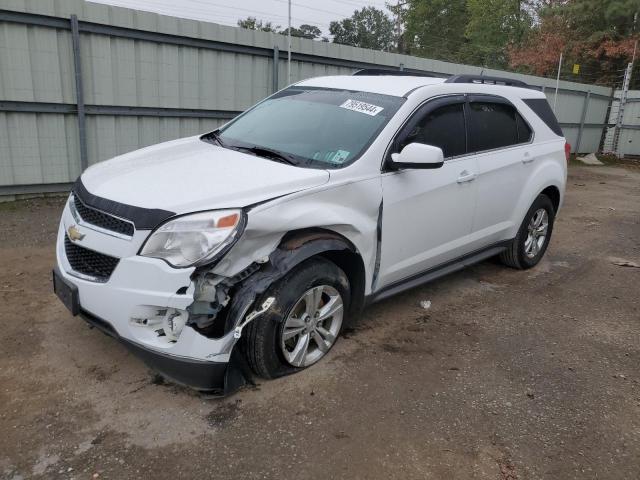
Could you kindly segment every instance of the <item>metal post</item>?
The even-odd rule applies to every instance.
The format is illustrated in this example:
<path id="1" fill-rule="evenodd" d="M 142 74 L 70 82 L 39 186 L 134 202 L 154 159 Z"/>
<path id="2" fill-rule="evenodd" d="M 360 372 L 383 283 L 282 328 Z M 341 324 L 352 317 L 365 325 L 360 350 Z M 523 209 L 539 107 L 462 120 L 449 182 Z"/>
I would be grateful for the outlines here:
<path id="1" fill-rule="evenodd" d="M 400 71 L 404 71 L 404 63 L 400 63 L 399 65 L 399 69 Z"/>
<path id="2" fill-rule="evenodd" d="M 581 117 L 580 125 L 576 142 L 576 147 L 575 145 L 574 153 L 580 153 L 581 142 L 583 134 L 584 126 L 589 106 L 590 101 L 591 91 L 589 90 L 586 94 L 583 106 Z"/>
<path id="3" fill-rule="evenodd" d="M 556 83 L 555 93 L 554 98 L 553 109 L 554 113 L 556 112 L 557 96 L 558 96 L 559 84 L 561 69 L 563 58 L 563 54 L 561 51 L 560 55 L 558 69 Z"/>
<path id="4" fill-rule="evenodd" d="M 274 46 L 273 51 L 273 61 L 272 84 L 272 91 L 274 92 L 278 91 L 279 87 L 279 46 Z"/>
<path id="5" fill-rule="evenodd" d="M 291 85 L 291 27 L 291 0 L 288 0 L 288 33 L 287 38 L 288 44 L 287 75 L 287 85 Z"/>
<path id="6" fill-rule="evenodd" d="M 85 108 L 83 93 L 83 88 L 80 51 L 80 41 L 78 20 L 76 15 L 71 15 L 70 19 L 72 39 L 72 45 L 74 65 L 76 92 L 77 115 L 80 153 L 80 162 L 81 170 L 84 171 L 88 166 Z"/>

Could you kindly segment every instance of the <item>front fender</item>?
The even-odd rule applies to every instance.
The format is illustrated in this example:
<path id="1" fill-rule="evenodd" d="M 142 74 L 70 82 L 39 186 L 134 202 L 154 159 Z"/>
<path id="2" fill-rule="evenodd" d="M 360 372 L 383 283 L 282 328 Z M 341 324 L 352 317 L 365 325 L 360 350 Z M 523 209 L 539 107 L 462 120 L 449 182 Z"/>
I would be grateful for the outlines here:
<path id="1" fill-rule="evenodd" d="M 293 231 L 319 229 L 334 232 L 347 239 L 363 260 L 368 295 L 375 265 L 377 238 L 377 224 L 382 193 L 379 176 L 353 182 L 330 186 L 317 190 L 293 194 L 256 207 L 248 212 L 248 221 L 243 235 L 225 257 L 212 269 L 212 273 L 226 277 L 231 277 L 254 263 L 264 263 L 277 248 L 288 233 Z"/>

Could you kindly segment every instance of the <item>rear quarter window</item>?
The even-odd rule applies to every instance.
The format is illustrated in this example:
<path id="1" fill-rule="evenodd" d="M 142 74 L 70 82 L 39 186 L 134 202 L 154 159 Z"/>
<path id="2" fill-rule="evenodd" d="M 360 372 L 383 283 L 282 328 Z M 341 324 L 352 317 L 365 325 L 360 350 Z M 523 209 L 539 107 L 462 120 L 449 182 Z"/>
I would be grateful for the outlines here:
<path id="1" fill-rule="evenodd" d="M 531 141 L 533 133 L 529 126 L 520 114 L 516 112 L 516 121 L 518 136 L 518 143 L 527 143 Z"/>
<path id="2" fill-rule="evenodd" d="M 558 136 L 564 136 L 561 128 L 556 117 L 551 108 L 546 98 L 539 98 L 537 99 L 523 99 L 524 103 L 535 112 L 537 116 Z"/>

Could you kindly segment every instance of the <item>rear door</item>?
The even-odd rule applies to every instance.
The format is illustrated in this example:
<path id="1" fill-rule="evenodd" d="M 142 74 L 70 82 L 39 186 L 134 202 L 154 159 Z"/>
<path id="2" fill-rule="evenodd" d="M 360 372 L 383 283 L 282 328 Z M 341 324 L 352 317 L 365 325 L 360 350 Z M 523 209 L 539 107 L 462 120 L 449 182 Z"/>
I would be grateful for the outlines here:
<path id="1" fill-rule="evenodd" d="M 481 248 L 505 239 L 507 232 L 512 226 L 513 209 L 517 203 L 527 176 L 534 158 L 531 143 L 533 136 L 532 130 L 514 106 L 506 98 L 490 95 L 470 95 L 468 104 L 469 134 L 470 149 L 474 152 L 477 166 L 477 205 L 473 223 L 474 249 Z"/>
<path id="2" fill-rule="evenodd" d="M 384 172 L 382 176 L 383 202 L 381 256 L 377 288 L 385 287 L 408 278 L 466 253 L 475 205 L 476 193 L 474 180 L 476 173 L 475 158 L 467 154 L 467 144 L 464 108 L 465 98 L 462 94 L 432 100 L 420 107 L 399 133 L 391 151 L 399 151 L 407 144 L 416 142 L 436 146 L 442 149 L 445 157 L 444 165 L 436 169 L 411 169 Z"/>

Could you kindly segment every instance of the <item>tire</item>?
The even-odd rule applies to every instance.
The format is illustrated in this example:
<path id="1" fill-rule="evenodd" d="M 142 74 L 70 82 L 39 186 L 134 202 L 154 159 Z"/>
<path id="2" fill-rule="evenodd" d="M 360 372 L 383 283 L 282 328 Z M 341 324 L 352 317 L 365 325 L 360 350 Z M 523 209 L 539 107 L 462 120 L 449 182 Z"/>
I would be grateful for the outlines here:
<path id="1" fill-rule="evenodd" d="M 500 260 L 506 265 L 512 268 L 519 269 L 528 269 L 536 266 L 546 252 L 552 233 L 555 217 L 555 212 L 553 204 L 549 198 L 545 194 L 540 194 L 535 200 L 526 214 L 515 238 L 510 244 L 506 250 L 500 254 Z M 543 224 L 546 218 L 546 228 L 544 238 L 540 235 L 540 227 L 535 228 L 535 223 L 539 218 Z M 529 233 L 535 231 L 537 232 L 535 245 Z M 544 214 L 540 213 L 544 210 Z"/>
<path id="2" fill-rule="evenodd" d="M 275 378 L 297 372 L 319 361 L 333 347 L 340 333 L 350 301 L 350 287 L 348 279 L 344 272 L 332 262 L 322 258 L 315 258 L 303 262 L 284 277 L 270 286 L 256 304 L 257 306 L 268 297 L 275 296 L 275 302 L 270 309 L 247 326 L 244 344 L 244 350 L 249 365 L 255 374 L 263 378 Z M 336 309 L 331 316 L 321 321 L 321 316 L 309 315 L 307 308 L 307 299 L 311 299 L 310 305 L 315 302 L 321 307 L 313 311 L 321 312 Z M 308 339 L 308 348 L 302 361 L 295 348 L 304 346 L 304 334 Z M 321 349 L 319 341 L 327 338 Z M 290 337 L 300 329 L 305 329 L 292 337 Z M 337 295 L 343 306 L 339 307 Z"/>

